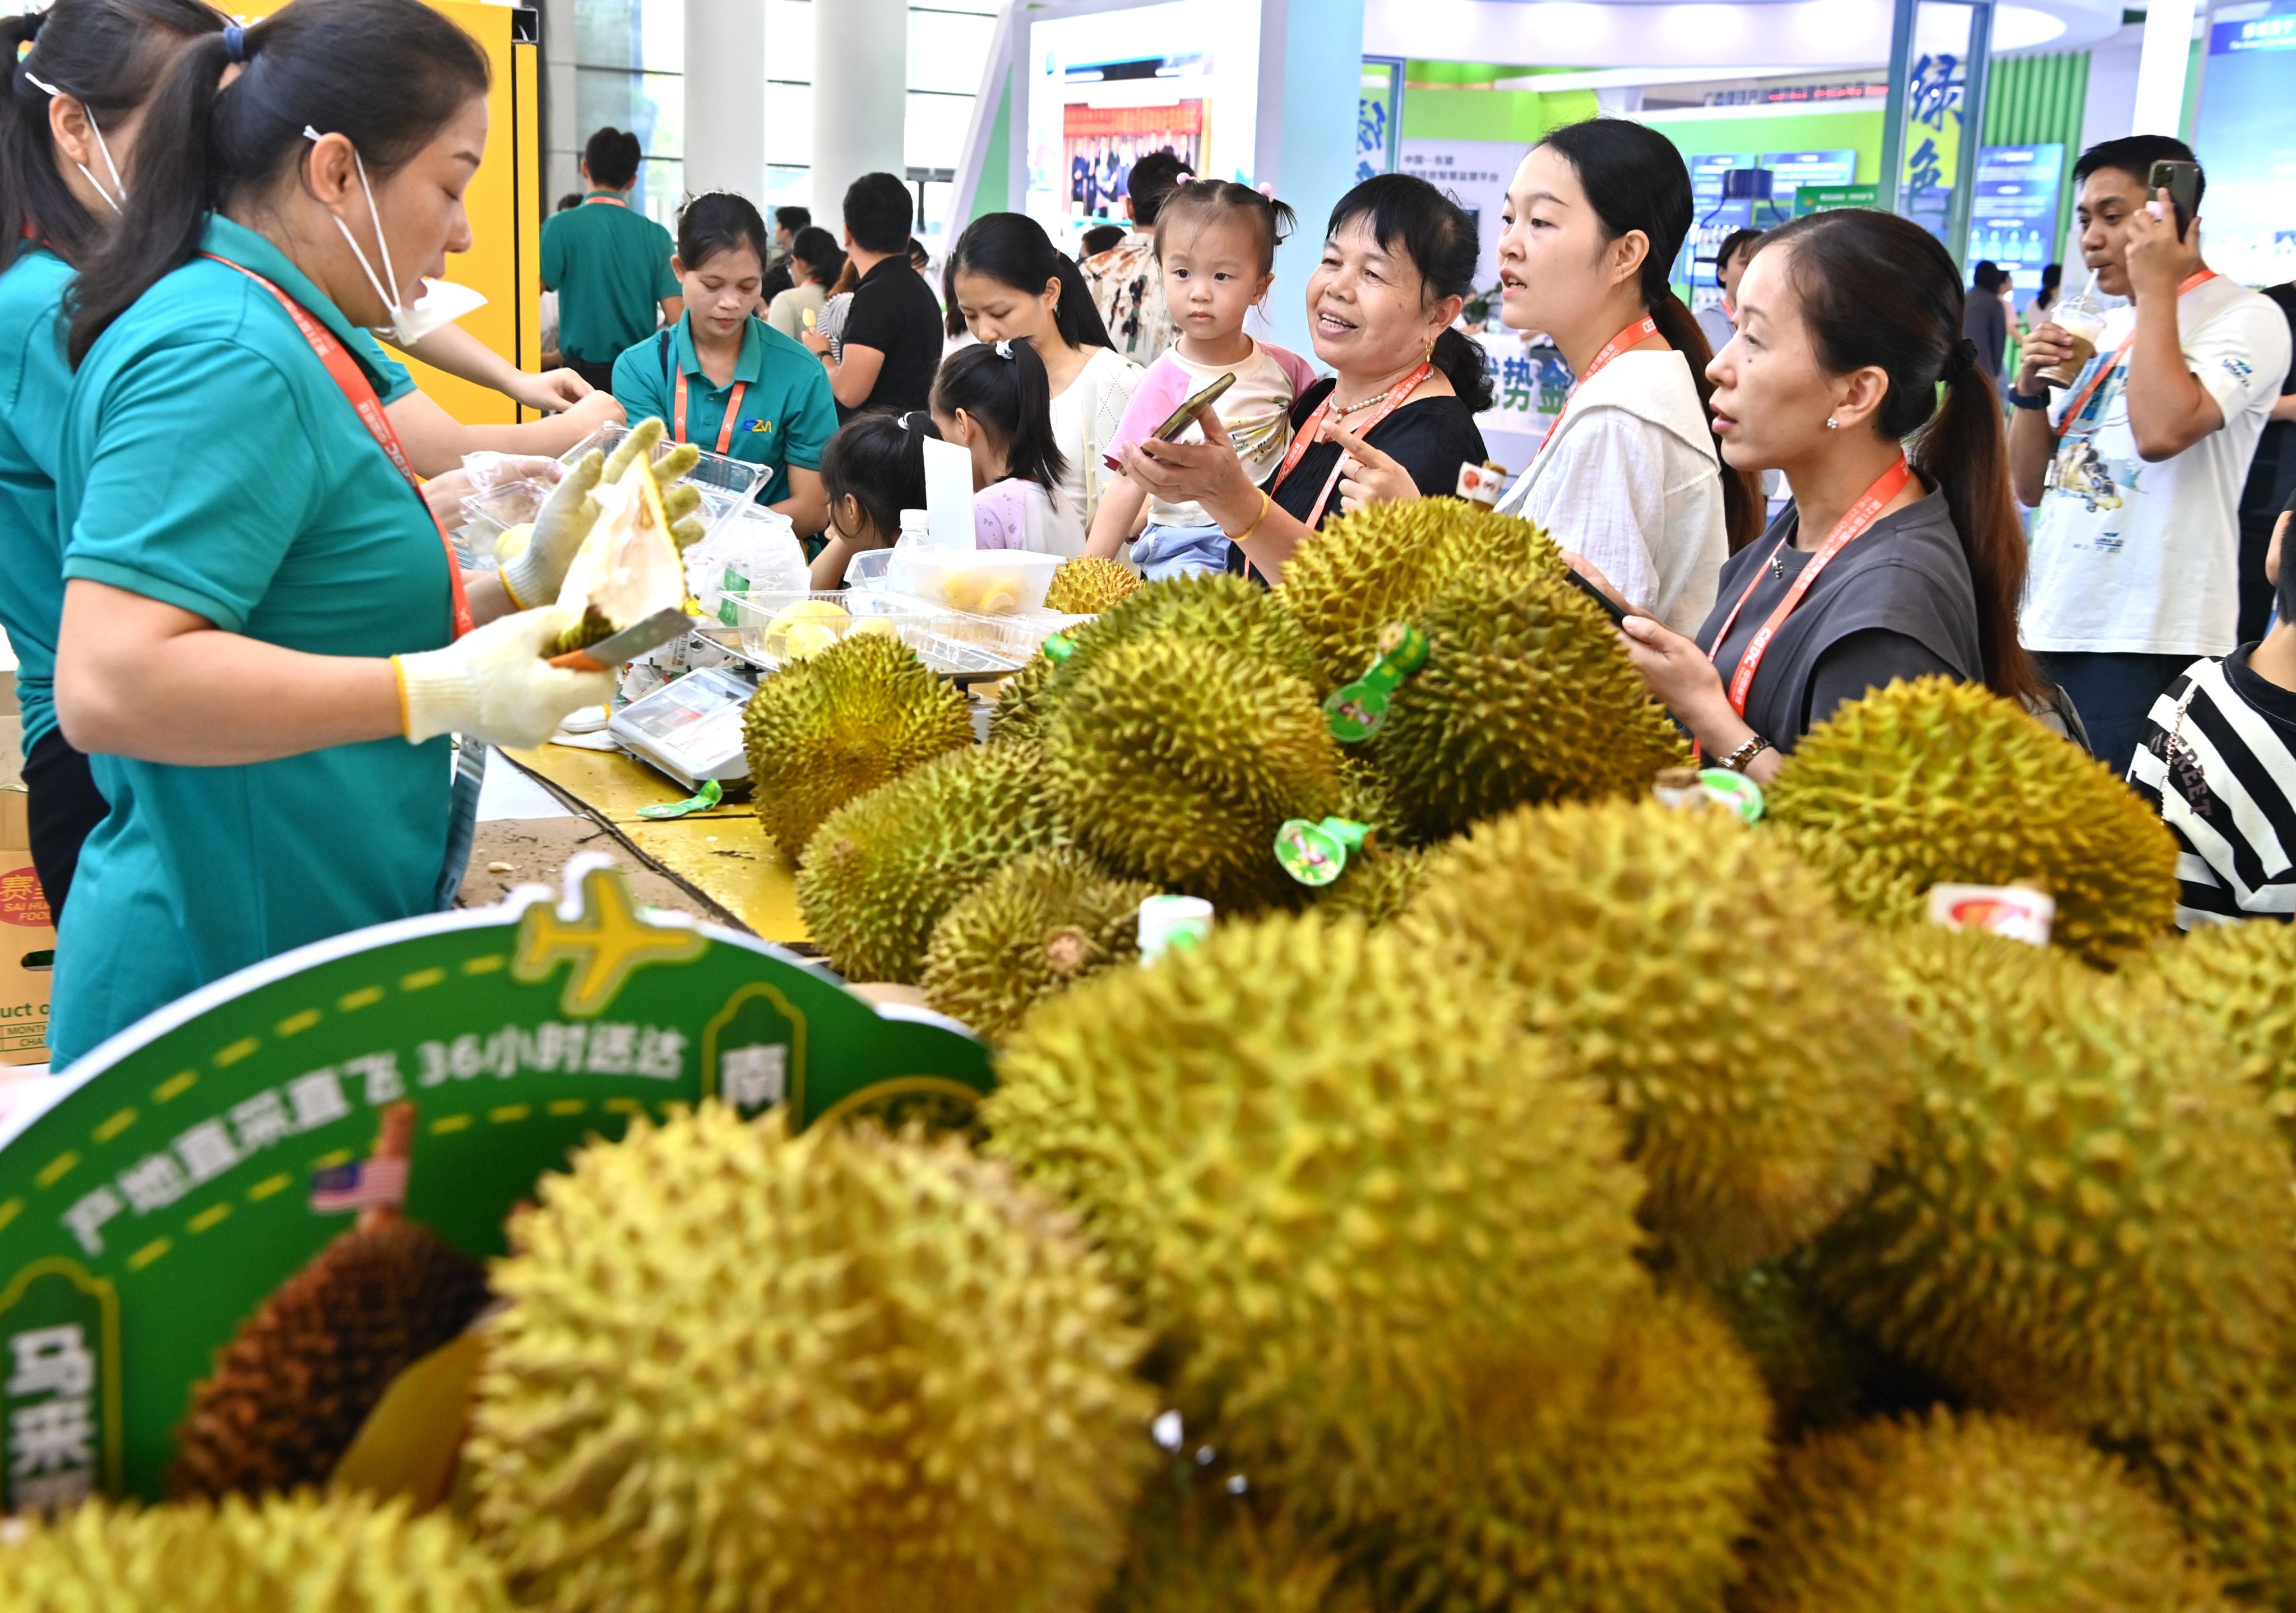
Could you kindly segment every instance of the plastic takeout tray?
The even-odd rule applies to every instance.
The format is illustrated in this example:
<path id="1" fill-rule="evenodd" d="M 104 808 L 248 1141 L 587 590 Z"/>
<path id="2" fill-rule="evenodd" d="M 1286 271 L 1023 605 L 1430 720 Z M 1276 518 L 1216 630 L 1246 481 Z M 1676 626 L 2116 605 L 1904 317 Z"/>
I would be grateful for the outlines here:
<path id="1" fill-rule="evenodd" d="M 914 549 L 897 550 L 885 575 L 892 588 L 941 607 L 970 614 L 996 617 L 1014 617 L 1042 610 L 1052 577 L 1064 562 L 1064 557 L 1013 550 Z"/>
<path id="2" fill-rule="evenodd" d="M 800 591 L 727 591 L 722 598 L 734 615 L 733 627 L 704 629 L 708 636 L 746 661 L 769 671 L 785 665 L 793 639 L 803 658 L 857 630 L 864 622 L 890 620 L 899 623 L 925 618 L 923 606 L 895 596 Z"/>
<path id="3" fill-rule="evenodd" d="M 694 468 L 683 480 L 697 488 L 701 495 L 706 531 L 712 531 L 752 503 L 767 479 L 768 468 L 703 449 Z M 562 463 L 570 466 L 594 447 L 610 456 L 632 428 L 623 424 L 610 423 L 576 445 L 560 458 Z M 651 457 L 657 462 L 674 446 L 666 435 Z"/>

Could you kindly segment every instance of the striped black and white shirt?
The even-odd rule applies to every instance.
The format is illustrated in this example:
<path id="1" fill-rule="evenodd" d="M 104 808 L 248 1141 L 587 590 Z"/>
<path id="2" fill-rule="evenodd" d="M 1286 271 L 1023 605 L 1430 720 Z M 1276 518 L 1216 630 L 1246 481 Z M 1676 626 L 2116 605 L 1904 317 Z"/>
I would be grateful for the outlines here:
<path id="1" fill-rule="evenodd" d="M 2159 812 L 2179 842 L 2177 923 L 2183 928 L 2251 917 L 2296 917 L 2296 692 L 2267 682 L 2251 669 L 2246 645 L 2226 658 L 2196 659 L 2159 698 L 2148 716 L 2146 734 L 2128 769 L 2129 782 Z"/>

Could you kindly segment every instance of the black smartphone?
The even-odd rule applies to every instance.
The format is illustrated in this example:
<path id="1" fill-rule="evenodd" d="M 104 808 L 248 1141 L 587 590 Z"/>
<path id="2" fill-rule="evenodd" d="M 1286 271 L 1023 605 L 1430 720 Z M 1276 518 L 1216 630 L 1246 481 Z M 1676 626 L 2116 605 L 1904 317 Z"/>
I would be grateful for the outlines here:
<path id="1" fill-rule="evenodd" d="M 1235 383 L 1235 373 L 1230 372 L 1222 375 L 1182 402 L 1171 415 L 1168 417 L 1153 434 L 1157 440 L 1172 441 L 1194 419 L 1199 410 L 1220 398 Z"/>
<path id="2" fill-rule="evenodd" d="M 2157 192 L 2164 189 L 2169 191 L 2176 216 L 2175 219 L 2179 242 L 2185 240 L 2197 210 L 2201 170 L 2194 161 L 2164 160 L 2152 163 L 2147 181 L 2148 198 L 2157 198 Z"/>
<path id="3" fill-rule="evenodd" d="M 1570 582 L 1596 602 L 1615 625 L 1622 625 L 1627 617 L 1627 611 L 1593 583 L 1576 570 L 1566 567 L 1566 575 Z"/>

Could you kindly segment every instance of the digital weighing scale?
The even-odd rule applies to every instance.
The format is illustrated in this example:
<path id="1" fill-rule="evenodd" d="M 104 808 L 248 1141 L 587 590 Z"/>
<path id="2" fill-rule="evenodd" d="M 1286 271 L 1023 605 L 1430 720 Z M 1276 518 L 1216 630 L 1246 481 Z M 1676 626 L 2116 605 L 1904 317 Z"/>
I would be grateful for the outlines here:
<path id="1" fill-rule="evenodd" d="M 733 781 L 746 778 L 749 771 L 742 734 L 743 711 L 758 684 L 746 668 L 723 665 L 693 671 L 615 712 L 608 725 L 609 734 L 639 757 L 693 790 L 705 780 Z"/>

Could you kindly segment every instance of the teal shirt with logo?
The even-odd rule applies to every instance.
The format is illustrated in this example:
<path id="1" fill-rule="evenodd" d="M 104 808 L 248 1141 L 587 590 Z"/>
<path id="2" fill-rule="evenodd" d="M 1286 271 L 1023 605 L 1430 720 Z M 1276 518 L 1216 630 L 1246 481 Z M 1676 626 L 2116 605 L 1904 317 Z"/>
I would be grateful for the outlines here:
<path id="1" fill-rule="evenodd" d="M 200 257 L 164 277 L 103 333 L 77 373 L 66 415 L 56 482 L 64 573 L 181 607 L 226 632 L 314 654 L 374 658 L 443 647 L 453 636 L 450 561 L 422 502 L 385 455 L 293 321 L 268 291 L 226 265 Z M 309 942 L 431 910 L 447 849 L 451 790 L 449 742 L 390 737 L 252 765 L 194 768 L 98 754 L 91 764 L 111 811 L 86 844 L 60 938 L 50 1036 L 58 1069 L 151 1011 L 216 978 Z M 344 342 L 378 388 L 389 383 L 365 343 L 312 282 L 263 237 L 218 216 L 209 217 L 201 247 L 266 276 Z"/>
<path id="2" fill-rule="evenodd" d="M 72 377 L 66 348 L 68 327 L 62 301 L 76 271 L 45 246 L 28 244 L 0 277 L 0 620 L 19 660 L 17 681 L 25 756 L 53 729 L 53 671 L 63 594 L 62 543 L 56 519 L 56 471 Z M 354 336 L 371 358 L 379 396 L 387 405 L 415 389 L 409 371 L 387 356 L 365 332 Z"/>
<path id="3" fill-rule="evenodd" d="M 559 293 L 559 348 L 565 356 L 595 364 L 610 364 L 627 346 L 657 329 L 660 300 L 680 295 L 681 287 L 670 266 L 674 243 L 664 227 L 629 207 L 617 192 L 592 191 L 583 205 L 555 214 L 545 223 L 540 239 L 540 273 L 543 287 Z"/>
<path id="4" fill-rule="evenodd" d="M 677 380 L 685 376 L 687 388 L 686 440 L 716 452 L 735 385 L 744 389 L 726 451 L 731 457 L 772 467 L 772 475 L 755 502 L 763 506 L 777 504 L 790 496 L 789 468 L 816 470 L 838 423 L 835 403 L 825 370 L 815 354 L 753 315 L 748 319 L 732 379 L 720 388 L 705 374 L 692 338 L 691 314 L 672 328 L 631 346 L 615 361 L 611 391 L 633 423 L 652 416 L 673 422 Z"/>

